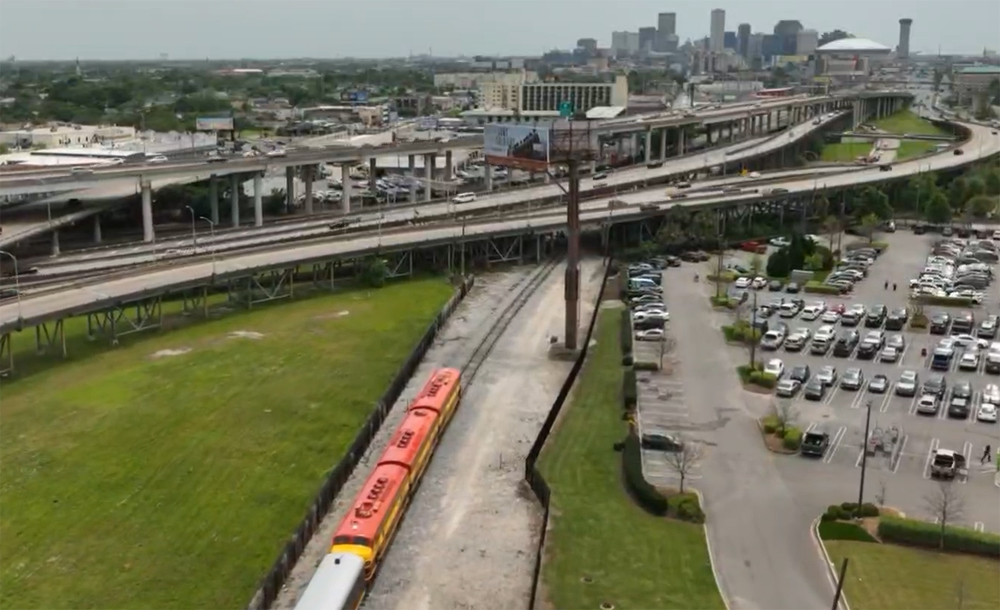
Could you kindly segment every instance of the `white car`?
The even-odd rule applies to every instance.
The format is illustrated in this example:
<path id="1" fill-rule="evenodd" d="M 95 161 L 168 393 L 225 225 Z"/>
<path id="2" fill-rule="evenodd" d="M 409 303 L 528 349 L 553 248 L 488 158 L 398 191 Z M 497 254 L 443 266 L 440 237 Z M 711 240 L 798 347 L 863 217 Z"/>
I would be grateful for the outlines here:
<path id="1" fill-rule="evenodd" d="M 962 291 L 955 291 L 948 293 L 947 297 L 958 298 L 968 298 L 974 303 L 980 304 L 983 300 L 983 293 L 972 291 L 964 290 Z"/>
<path id="2" fill-rule="evenodd" d="M 761 177 L 761 173 L 754 171 L 747 174 L 747 177 L 752 179 L 756 179 Z"/>
<path id="3" fill-rule="evenodd" d="M 783 237 L 777 237 L 770 240 L 769 243 L 771 246 L 778 247 L 786 247 L 791 245 L 791 241 L 787 238 Z"/>
<path id="4" fill-rule="evenodd" d="M 836 331 L 834 327 L 830 325 L 821 326 L 816 332 L 815 335 L 815 339 L 821 340 L 828 341 L 833 339 L 836 335 Z"/>
<path id="5" fill-rule="evenodd" d="M 274 149 L 267 152 L 267 157 L 279 158 L 288 156 L 286 150 L 278 148 L 279 149 Z"/>
<path id="6" fill-rule="evenodd" d="M 655 329 L 640 330 L 635 332 L 635 339 L 643 341 L 662 341 L 665 337 L 665 331 L 662 329 Z"/>
<path id="7" fill-rule="evenodd" d="M 158 155 L 148 159 L 146 163 L 164 163 L 168 162 L 168 158 L 162 155 Z"/>
<path id="8" fill-rule="evenodd" d="M 982 393 L 982 402 L 995 405 L 1000 405 L 1000 388 L 995 384 L 987 384 Z"/>
<path id="9" fill-rule="evenodd" d="M 665 322 L 669 321 L 669 313 L 663 310 L 655 310 L 651 309 L 637 312 L 633 315 L 633 320 L 638 323 L 639 322 L 651 321 L 660 322 Z"/>
<path id="10" fill-rule="evenodd" d="M 832 310 L 828 310 L 821 315 L 821 321 L 826 324 L 836 324 L 840 319 L 840 314 L 836 311 Z"/>
<path id="11" fill-rule="evenodd" d="M 969 334 L 960 334 L 953 337 L 955 343 L 963 348 L 976 347 L 986 348 L 989 344 L 989 341 L 978 339 Z"/>
<path id="12" fill-rule="evenodd" d="M 997 406 L 990 403 L 981 404 L 977 414 L 977 420 L 981 422 L 986 422 L 993 423 L 997 422 Z"/>
<path id="13" fill-rule="evenodd" d="M 764 373 L 774 376 L 776 379 L 780 379 L 783 375 L 785 368 L 783 362 L 779 359 L 771 359 L 765 366 Z"/>
<path id="14" fill-rule="evenodd" d="M 820 308 L 814 305 L 811 305 L 804 308 L 801 314 L 801 319 L 807 321 L 814 321 L 821 315 L 822 311 Z"/>
<path id="15" fill-rule="evenodd" d="M 758 290 L 762 289 L 766 287 L 768 282 L 765 277 L 758 276 L 752 280 L 752 284 L 751 285 L 753 289 Z"/>
<path id="16" fill-rule="evenodd" d="M 960 370 L 973 371 L 978 370 L 979 360 L 979 355 L 978 351 L 968 351 L 963 353 L 959 361 L 958 366 Z"/>
<path id="17" fill-rule="evenodd" d="M 746 289 L 750 287 L 751 283 L 751 278 L 747 277 L 741 277 L 736 280 L 735 285 L 736 289 Z"/>
<path id="18" fill-rule="evenodd" d="M 470 203 L 475 201 L 476 197 L 475 193 L 468 192 L 464 193 L 461 193 L 455 196 L 452 200 L 452 202 L 457 203 Z"/>

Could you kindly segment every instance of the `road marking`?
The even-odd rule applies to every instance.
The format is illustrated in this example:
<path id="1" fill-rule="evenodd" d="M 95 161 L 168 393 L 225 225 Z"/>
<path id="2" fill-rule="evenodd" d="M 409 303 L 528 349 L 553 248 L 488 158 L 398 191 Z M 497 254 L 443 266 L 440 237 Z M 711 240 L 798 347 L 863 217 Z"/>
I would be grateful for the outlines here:
<path id="1" fill-rule="evenodd" d="M 824 399 L 823 404 L 830 405 L 832 404 L 833 400 L 837 393 L 839 389 L 839 384 L 835 384 L 830 388 L 830 392 L 826 399 Z"/>
<path id="2" fill-rule="evenodd" d="M 897 458 L 895 464 L 891 467 L 891 472 L 895 474 L 898 470 L 900 464 L 902 460 L 903 452 L 904 452 L 908 436 L 904 435 L 901 440 L 897 454 Z"/>
<path id="3" fill-rule="evenodd" d="M 863 383 L 861 389 L 857 390 L 850 407 L 852 409 L 859 409 L 864 401 L 864 389 L 867 385 Z"/>
<path id="4" fill-rule="evenodd" d="M 908 410 L 908 415 L 916 415 L 916 407 L 918 399 L 916 391 L 911 399 L 911 401 Z"/>
<path id="5" fill-rule="evenodd" d="M 895 365 L 898 368 L 902 368 L 906 355 L 909 351 L 909 344 L 904 344 L 904 348 L 900 353 Z"/>
<path id="6" fill-rule="evenodd" d="M 942 399 L 939 403 L 939 409 L 935 416 L 936 419 L 944 420 L 947 419 L 948 404 L 944 401 Z"/>
<path id="7" fill-rule="evenodd" d="M 888 411 L 891 400 L 892 395 L 887 391 L 883 396 L 882 401 L 879 408 L 879 412 L 884 413 Z"/>
<path id="8" fill-rule="evenodd" d="M 974 531 L 980 532 L 984 532 L 984 523 L 978 521 L 974 523 Z"/>
<path id="9" fill-rule="evenodd" d="M 923 473 L 923 479 L 931 479 L 930 468 L 935 453 L 939 447 L 940 441 L 936 438 L 932 438 L 925 462 Z"/>
<path id="10" fill-rule="evenodd" d="M 971 442 L 966 441 L 963 446 L 963 450 L 962 452 L 965 457 L 966 463 L 966 473 L 964 477 L 961 481 L 963 483 L 968 483 L 969 475 L 969 470 L 972 466 L 971 462 L 973 446 Z"/>
<path id="11" fill-rule="evenodd" d="M 823 457 L 822 462 L 828 464 L 832 463 L 835 454 L 840 445 L 842 440 L 846 433 L 847 427 L 845 426 L 841 426 L 836 433 L 826 456 Z"/>

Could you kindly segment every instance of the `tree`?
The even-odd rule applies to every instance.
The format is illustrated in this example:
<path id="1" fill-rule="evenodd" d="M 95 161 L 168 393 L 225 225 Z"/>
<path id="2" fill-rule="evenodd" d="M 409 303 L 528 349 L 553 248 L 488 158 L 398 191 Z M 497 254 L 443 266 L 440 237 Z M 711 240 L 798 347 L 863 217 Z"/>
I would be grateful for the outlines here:
<path id="1" fill-rule="evenodd" d="M 831 42 L 847 38 L 853 38 L 853 35 L 845 31 L 838 29 L 832 31 L 823 33 L 818 40 L 817 46 L 822 46 Z"/>
<path id="2" fill-rule="evenodd" d="M 676 451 L 666 452 L 666 465 L 679 477 L 679 489 L 680 493 L 684 493 L 686 480 L 702 460 L 703 456 L 702 445 L 681 437 L 680 442 L 680 446 Z"/>
<path id="3" fill-rule="evenodd" d="M 758 276 L 761 270 L 764 266 L 764 262 L 761 256 L 755 253 L 752 257 L 750 261 L 750 268 L 751 272 L 754 276 Z"/>
<path id="4" fill-rule="evenodd" d="M 986 218 L 995 211 L 997 205 L 993 197 L 985 195 L 978 195 L 969 199 L 965 205 L 965 209 L 973 218 L 982 219 Z"/>
<path id="5" fill-rule="evenodd" d="M 969 196 L 967 194 L 967 181 L 963 176 L 952 181 L 948 188 L 948 199 L 951 206 L 952 210 L 960 210 Z"/>
<path id="6" fill-rule="evenodd" d="M 861 229 L 863 234 L 867 237 L 869 244 L 873 244 L 875 233 L 881 221 L 875 214 L 868 214 L 861 219 Z"/>
<path id="7" fill-rule="evenodd" d="M 982 177 L 986 191 L 986 194 L 994 196 L 1000 195 L 1000 170 L 996 169 L 990 169 L 982 172 Z"/>
<path id="8" fill-rule="evenodd" d="M 778 400 L 774 405 L 774 413 L 779 425 L 779 434 L 783 437 L 786 431 L 786 428 L 794 423 L 798 416 L 797 410 L 795 409 L 791 400 Z"/>
<path id="9" fill-rule="evenodd" d="M 790 264 L 788 249 L 783 247 L 771 254 L 768 258 L 766 266 L 767 275 L 771 277 L 785 277 L 789 276 L 792 268 Z"/>
<path id="10" fill-rule="evenodd" d="M 840 220 L 834 216 L 827 216 L 823 222 L 822 229 L 824 234 L 828 236 L 829 248 L 832 252 L 835 250 L 834 245 L 834 241 L 841 231 L 842 230 Z"/>
<path id="11" fill-rule="evenodd" d="M 927 221 L 934 224 L 943 224 L 950 223 L 953 216 L 953 212 L 947 196 L 939 190 L 931 194 L 924 208 L 924 216 Z"/>
<path id="12" fill-rule="evenodd" d="M 939 534 L 939 548 L 944 551 L 946 528 L 948 524 L 960 518 L 964 508 L 964 502 L 952 481 L 941 481 L 936 489 L 924 498 L 927 509 L 936 520 L 940 527 Z"/>
<path id="13" fill-rule="evenodd" d="M 866 186 L 862 190 L 855 198 L 853 207 L 856 218 L 860 219 L 868 215 L 874 215 L 881 220 L 887 220 L 891 218 L 893 214 L 893 210 L 887 195 L 880 190 L 870 186 Z"/>

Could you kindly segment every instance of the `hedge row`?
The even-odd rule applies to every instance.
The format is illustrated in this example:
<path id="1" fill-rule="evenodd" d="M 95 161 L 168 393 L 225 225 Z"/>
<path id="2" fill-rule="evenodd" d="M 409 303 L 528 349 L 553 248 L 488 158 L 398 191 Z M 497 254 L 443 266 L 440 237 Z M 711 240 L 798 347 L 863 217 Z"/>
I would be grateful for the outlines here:
<path id="1" fill-rule="evenodd" d="M 629 367 L 624 370 L 622 378 L 622 386 L 623 408 L 628 411 L 634 411 L 637 407 L 637 380 L 635 370 Z"/>
<path id="2" fill-rule="evenodd" d="M 621 312 L 620 325 L 620 344 L 623 355 L 631 355 L 633 348 L 633 335 L 631 313 L 627 308 Z"/>
<path id="3" fill-rule="evenodd" d="M 930 322 L 928 317 L 924 314 L 915 314 L 910 318 L 909 327 L 916 329 L 924 329 L 928 327 Z"/>
<path id="4" fill-rule="evenodd" d="M 940 525 L 933 523 L 897 517 L 883 516 L 880 520 L 877 532 L 883 541 L 914 546 L 960 552 L 996 558 L 1000 558 L 1000 535 L 951 526 L 945 526 L 943 533 Z"/>
<path id="5" fill-rule="evenodd" d="M 670 515 L 681 520 L 700 524 L 705 522 L 705 514 L 701 508 L 697 494 L 686 492 L 676 494 L 668 498 L 668 508 Z"/>
<path id="6" fill-rule="evenodd" d="M 845 502 L 839 505 L 831 505 L 822 516 L 822 521 L 848 520 L 859 516 L 856 502 Z M 861 506 L 860 517 L 864 518 L 871 517 L 876 517 L 880 515 L 880 511 L 878 507 L 871 503 L 863 503 Z"/>
<path id="7" fill-rule="evenodd" d="M 725 271 L 720 274 L 711 273 L 706 276 L 707 281 L 719 283 L 733 283 L 739 276 L 733 272 Z"/>
<path id="8" fill-rule="evenodd" d="M 806 282 L 803 288 L 804 292 L 809 293 L 833 295 L 841 295 L 841 289 L 835 286 L 829 285 L 819 281 L 810 280 Z"/>
<path id="9" fill-rule="evenodd" d="M 665 516 L 668 512 L 668 502 L 666 497 L 645 480 L 642 469 L 641 445 L 639 438 L 631 431 L 625 440 L 622 455 L 625 481 L 630 492 L 639 505 L 652 514 L 659 516 Z"/>
<path id="10" fill-rule="evenodd" d="M 784 448 L 791 451 L 797 451 L 801 444 L 803 433 L 799 428 L 792 426 L 786 426 L 782 442 Z"/>
<path id="11" fill-rule="evenodd" d="M 835 540 L 842 540 L 868 542 L 878 542 L 867 530 L 858 524 L 840 521 L 826 520 L 822 520 L 818 527 L 819 534 L 821 539 L 826 541 Z"/>
<path id="12" fill-rule="evenodd" d="M 964 297 L 946 297 L 927 295 L 923 295 L 914 297 L 914 302 L 924 305 L 969 308 L 975 305 L 974 301 L 970 298 Z"/>
<path id="13" fill-rule="evenodd" d="M 749 383 L 754 384 L 769 389 L 773 389 L 776 385 L 778 380 L 775 375 L 761 371 L 751 371 L 749 374 Z"/>
<path id="14" fill-rule="evenodd" d="M 721 307 L 729 309 L 734 309 L 739 305 L 739 301 L 724 295 L 718 296 L 714 295 L 709 297 L 710 302 L 713 307 Z"/>
<path id="15" fill-rule="evenodd" d="M 873 248 L 880 254 L 889 248 L 889 243 L 884 241 L 874 241 L 870 243 L 866 241 L 855 241 L 845 245 L 844 248 L 847 251 L 851 251 L 866 248 Z"/>
<path id="16" fill-rule="evenodd" d="M 761 333 L 760 329 L 753 329 L 748 322 L 743 321 L 739 321 L 732 325 L 726 325 L 722 326 L 722 331 L 727 341 L 732 342 L 746 342 L 757 341 L 761 338 Z"/>

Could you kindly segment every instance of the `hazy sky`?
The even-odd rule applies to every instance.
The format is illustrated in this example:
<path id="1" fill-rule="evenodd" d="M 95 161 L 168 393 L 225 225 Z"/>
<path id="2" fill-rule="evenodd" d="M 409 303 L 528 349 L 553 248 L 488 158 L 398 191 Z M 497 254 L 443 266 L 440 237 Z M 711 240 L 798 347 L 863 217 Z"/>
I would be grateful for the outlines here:
<path id="1" fill-rule="evenodd" d="M 432 51 L 434 55 L 535 55 L 554 48 L 572 48 L 579 37 L 595 37 L 601 46 L 610 46 L 611 30 L 636 30 L 639 26 L 656 25 L 657 12 L 677 12 L 677 33 L 681 39 L 707 36 L 712 8 L 726 9 L 726 29 L 735 31 L 737 24 L 748 21 L 755 31 L 771 32 L 776 20 L 799 19 L 805 27 L 824 31 L 839 28 L 894 48 L 898 40 L 898 18 L 912 17 L 911 51 L 980 53 L 983 48 L 1000 49 L 1000 0 L 401 0 L 0 0 L 0 56 L 29 59 L 150 59 L 166 53 L 171 59 L 405 56 Z"/>

